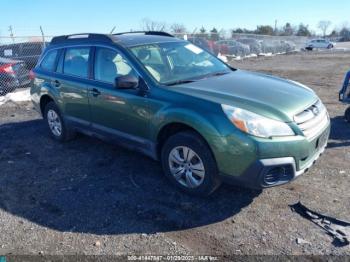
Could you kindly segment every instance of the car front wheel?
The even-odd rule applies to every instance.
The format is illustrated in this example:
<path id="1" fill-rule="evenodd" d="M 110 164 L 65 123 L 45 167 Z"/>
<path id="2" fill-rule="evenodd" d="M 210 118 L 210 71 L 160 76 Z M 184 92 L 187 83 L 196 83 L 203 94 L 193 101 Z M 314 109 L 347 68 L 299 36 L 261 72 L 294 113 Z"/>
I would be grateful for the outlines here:
<path id="1" fill-rule="evenodd" d="M 220 184 L 216 162 L 208 145 L 199 135 L 194 132 L 181 132 L 170 137 L 165 143 L 162 149 L 162 156 L 161 154 L 163 170 L 165 174 L 176 187 L 188 193 L 196 195 L 205 196 L 211 194 Z"/>

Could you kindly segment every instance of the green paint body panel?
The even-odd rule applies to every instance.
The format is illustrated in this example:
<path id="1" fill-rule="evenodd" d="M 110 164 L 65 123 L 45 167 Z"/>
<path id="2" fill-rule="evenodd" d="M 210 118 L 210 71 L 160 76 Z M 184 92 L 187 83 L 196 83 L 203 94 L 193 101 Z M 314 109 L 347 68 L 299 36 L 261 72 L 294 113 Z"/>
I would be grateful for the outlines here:
<path id="1" fill-rule="evenodd" d="M 293 116 L 315 103 L 318 99 L 314 92 L 293 82 L 270 76 L 238 70 L 226 75 L 218 76 L 200 80 L 192 83 L 168 87 L 158 85 L 131 55 L 124 50 L 126 56 L 135 67 L 149 88 L 148 92 L 118 89 L 109 84 L 99 82 L 92 79 L 82 79 L 55 73 L 45 73 L 38 66 L 34 71 L 36 76 L 31 91 L 33 103 L 40 110 L 40 99 L 44 96 L 49 96 L 56 102 L 65 116 L 80 120 L 88 125 L 102 126 L 120 133 L 124 133 L 156 147 L 159 132 L 169 124 L 178 123 L 184 124 L 194 129 L 205 139 L 212 151 L 217 163 L 220 173 L 231 176 L 240 176 L 255 162 L 260 159 L 272 158 L 291 157 L 295 159 L 298 170 L 304 167 L 307 161 L 306 157 L 311 157 L 315 150 L 315 141 L 308 141 L 293 121 Z M 290 137 L 266 139 L 252 136 L 244 133 L 237 129 L 228 119 L 222 110 L 221 103 L 242 108 L 270 118 L 288 123 L 297 135 Z M 88 91 L 95 87 L 102 93 L 96 98 Z M 52 85 L 53 80 L 61 81 L 61 85 L 58 89 Z M 326 131 L 321 129 L 319 134 Z"/>

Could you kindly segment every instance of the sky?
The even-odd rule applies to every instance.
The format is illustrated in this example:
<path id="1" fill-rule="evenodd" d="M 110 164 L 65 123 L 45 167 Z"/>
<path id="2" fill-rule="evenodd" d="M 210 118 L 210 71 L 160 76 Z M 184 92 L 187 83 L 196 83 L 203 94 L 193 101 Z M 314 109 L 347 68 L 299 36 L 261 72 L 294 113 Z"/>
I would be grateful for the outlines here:
<path id="1" fill-rule="evenodd" d="M 142 29 L 141 23 L 144 18 L 164 22 L 168 25 L 175 23 L 184 24 L 191 33 L 196 28 L 198 29 L 203 26 L 207 29 L 214 28 L 228 30 L 241 27 L 251 29 L 261 24 L 274 26 L 276 19 L 278 26 L 283 26 L 287 21 L 297 26 L 300 22 L 309 25 L 310 29 L 318 32 L 317 23 L 321 20 L 330 20 L 332 24 L 331 28 L 340 27 L 345 23 L 350 24 L 350 0 L 286 0 L 280 1 L 274 0 L 155 0 L 30 0 L 1 0 L 0 11 L 0 36 L 9 36 L 9 26 L 12 26 L 14 36 L 40 35 L 40 25 L 46 35 L 53 35 L 88 32 L 109 33 L 115 25 L 115 32 L 121 32 Z"/>

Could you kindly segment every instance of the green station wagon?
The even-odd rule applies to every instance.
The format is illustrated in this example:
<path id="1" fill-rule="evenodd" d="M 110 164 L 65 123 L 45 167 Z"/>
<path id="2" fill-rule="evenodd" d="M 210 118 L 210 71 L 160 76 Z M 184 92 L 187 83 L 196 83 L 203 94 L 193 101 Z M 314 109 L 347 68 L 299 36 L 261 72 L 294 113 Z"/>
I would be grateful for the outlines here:
<path id="1" fill-rule="evenodd" d="M 324 151 L 329 137 L 330 123 L 328 112 L 316 94 L 309 88 L 293 81 L 256 73 L 235 69 L 195 45 L 162 32 L 134 32 L 110 35 L 96 34 L 83 34 L 54 37 L 33 71 L 32 101 L 45 120 L 53 138 L 59 141 L 69 140 L 78 132 L 121 144 L 128 148 L 139 151 L 161 162 L 165 175 L 179 188 L 186 192 L 198 195 L 207 195 L 214 191 L 223 181 L 253 188 L 264 188 L 284 184 L 306 172 Z"/>

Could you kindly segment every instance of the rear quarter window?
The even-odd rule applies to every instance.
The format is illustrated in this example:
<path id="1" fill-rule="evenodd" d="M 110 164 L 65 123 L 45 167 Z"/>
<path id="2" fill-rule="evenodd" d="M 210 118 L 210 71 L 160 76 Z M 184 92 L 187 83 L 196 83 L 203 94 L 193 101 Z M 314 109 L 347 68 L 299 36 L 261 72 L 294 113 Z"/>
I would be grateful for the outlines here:
<path id="1" fill-rule="evenodd" d="M 43 70 L 50 71 L 54 71 L 55 69 L 55 65 L 58 52 L 58 50 L 51 50 L 46 54 L 41 63 L 40 66 Z"/>

